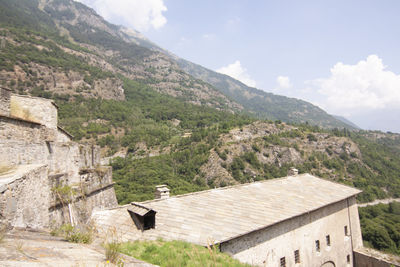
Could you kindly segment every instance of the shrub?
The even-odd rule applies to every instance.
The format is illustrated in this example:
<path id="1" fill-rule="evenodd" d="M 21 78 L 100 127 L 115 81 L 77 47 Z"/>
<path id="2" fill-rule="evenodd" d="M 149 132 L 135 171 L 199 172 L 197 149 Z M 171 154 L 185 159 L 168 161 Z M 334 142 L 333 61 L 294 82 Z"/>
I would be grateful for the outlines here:
<path id="1" fill-rule="evenodd" d="M 60 236 L 66 239 L 67 241 L 75 243 L 83 243 L 88 244 L 92 242 L 93 236 L 93 232 L 91 228 L 89 227 L 82 229 L 81 230 L 76 227 L 75 227 L 70 224 L 64 224 L 57 228 L 52 230 L 50 234 L 54 236 Z"/>

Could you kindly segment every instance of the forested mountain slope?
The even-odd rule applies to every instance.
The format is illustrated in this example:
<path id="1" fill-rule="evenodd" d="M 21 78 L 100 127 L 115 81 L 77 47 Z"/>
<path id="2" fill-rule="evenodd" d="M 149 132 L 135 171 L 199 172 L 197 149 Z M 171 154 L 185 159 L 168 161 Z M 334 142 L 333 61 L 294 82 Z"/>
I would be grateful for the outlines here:
<path id="1" fill-rule="evenodd" d="M 296 166 L 302 172 L 308 172 L 343 183 L 352 185 L 365 190 L 359 200 L 364 201 L 391 196 L 397 197 L 400 193 L 400 159 L 398 135 L 375 132 L 350 132 L 346 130 L 331 128 L 344 126 L 316 107 L 302 101 L 272 95 L 247 87 L 228 77 L 182 61 L 163 51 L 135 32 L 107 23 L 91 9 L 79 3 L 68 0 L 0 0 L 0 79 L 2 86 L 8 87 L 17 93 L 53 98 L 59 106 L 60 124 L 73 134 L 76 140 L 96 143 L 103 147 L 104 156 L 120 155 L 124 157 L 112 160 L 118 198 L 121 203 L 152 198 L 154 185 L 164 183 L 169 184 L 173 194 L 177 194 L 232 184 L 285 176 L 289 167 Z M 253 114 L 259 117 L 309 123 L 294 125 L 270 121 L 256 122 Z M 310 124 L 329 126 L 331 130 L 323 129 Z M 192 73 L 197 79 L 183 71 L 181 67 Z"/>
<path id="2" fill-rule="evenodd" d="M 281 120 L 287 122 L 308 123 L 325 127 L 352 127 L 329 115 L 317 107 L 301 100 L 271 94 L 246 86 L 238 81 L 176 57 L 153 44 L 139 33 L 107 22 L 89 8 L 80 3 L 69 0 L 0 0 L 0 28 L 2 52 L 0 56 L 0 78 L 3 84 L 20 92 L 50 97 L 51 94 L 64 95 L 72 95 L 76 94 L 86 97 L 97 97 L 120 100 L 124 100 L 122 76 L 141 82 L 161 93 L 168 94 L 184 101 L 198 105 L 204 105 L 232 112 L 244 112 L 263 119 Z"/>
<path id="3" fill-rule="evenodd" d="M 344 122 L 330 115 L 318 107 L 302 100 L 273 94 L 251 87 L 247 86 L 239 81 L 234 79 L 229 76 L 215 72 L 206 68 L 183 59 L 177 58 L 178 65 L 188 73 L 195 77 L 211 84 L 221 92 L 242 105 L 247 111 L 259 118 L 264 119 L 280 120 L 285 122 L 300 123 L 308 123 L 326 128 L 345 127 L 350 129 L 354 129 L 353 125 Z"/>
<path id="4" fill-rule="evenodd" d="M 131 38 L 132 33 L 123 28 L 107 23 L 91 9 L 77 2 L 70 0 L 0 0 L 0 33 L 1 39 L 0 68 L 0 78 L 4 85 L 22 93 L 28 93 L 50 97 L 55 94 L 60 95 L 78 95 L 86 97 L 99 97 L 120 100 L 124 100 L 124 91 L 122 77 L 135 80 L 145 84 L 159 92 L 170 95 L 187 102 L 199 105 L 204 105 L 232 112 L 242 110 L 241 106 L 230 100 L 210 85 L 183 72 L 176 63 L 163 53 L 148 48 L 145 41 L 140 42 Z"/>

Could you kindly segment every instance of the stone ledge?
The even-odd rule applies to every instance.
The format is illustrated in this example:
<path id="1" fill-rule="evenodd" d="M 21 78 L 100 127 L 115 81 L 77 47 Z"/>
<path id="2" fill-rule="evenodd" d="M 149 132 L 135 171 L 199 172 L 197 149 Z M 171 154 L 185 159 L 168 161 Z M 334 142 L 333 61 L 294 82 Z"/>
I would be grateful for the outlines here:
<path id="1" fill-rule="evenodd" d="M 368 266 L 385 267 L 389 267 L 393 266 L 400 267 L 400 257 L 395 255 L 387 254 L 383 252 L 369 248 L 363 247 L 354 250 L 355 262 L 355 266 Z M 368 263 L 370 265 L 364 265 L 364 263 Z"/>
<path id="2" fill-rule="evenodd" d="M 73 202 L 73 203 L 78 201 L 86 197 L 88 197 L 100 191 L 102 191 L 110 188 L 114 186 L 115 185 L 115 181 L 104 186 L 101 186 L 97 187 L 86 193 L 77 195 L 74 199 Z M 51 201 L 49 206 L 49 210 L 52 210 L 57 208 L 58 207 L 63 205 L 64 204 L 60 202 L 62 201 Z"/>

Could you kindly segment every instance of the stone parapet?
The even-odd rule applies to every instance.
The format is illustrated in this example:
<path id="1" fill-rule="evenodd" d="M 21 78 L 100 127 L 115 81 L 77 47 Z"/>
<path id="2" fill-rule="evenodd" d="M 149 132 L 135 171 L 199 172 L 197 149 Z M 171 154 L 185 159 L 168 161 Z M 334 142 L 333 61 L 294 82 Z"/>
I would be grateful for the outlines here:
<path id="1" fill-rule="evenodd" d="M 354 258 L 355 262 L 354 266 L 357 267 L 400 267 L 400 257 L 388 254 L 368 248 L 359 248 L 354 251 Z"/>
<path id="2" fill-rule="evenodd" d="M 48 169 L 47 165 L 21 165 L 8 174 L 0 176 L 0 182 L 2 190 L 0 190 L 0 223 L 9 227 L 14 227 L 38 229 L 44 229 L 48 227 L 49 223 L 49 219 L 47 207 L 50 200 L 50 190 L 47 179 Z"/>

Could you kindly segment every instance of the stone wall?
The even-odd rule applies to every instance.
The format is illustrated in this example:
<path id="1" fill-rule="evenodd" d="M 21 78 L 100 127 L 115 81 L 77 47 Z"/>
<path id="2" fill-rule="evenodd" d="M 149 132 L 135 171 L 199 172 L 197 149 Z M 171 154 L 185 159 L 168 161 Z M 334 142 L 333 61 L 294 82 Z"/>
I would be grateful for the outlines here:
<path id="1" fill-rule="evenodd" d="M 50 220 L 53 225 L 59 225 L 64 223 L 85 224 L 87 223 L 94 209 L 99 209 L 112 208 L 118 205 L 113 186 L 112 177 L 112 171 L 111 167 L 98 167 L 95 169 L 89 169 L 81 170 L 80 175 L 80 182 L 72 184 L 71 189 L 75 192 L 69 208 L 66 202 L 59 199 L 56 194 L 53 194 L 49 210 L 50 212 Z M 60 187 L 67 184 L 71 184 L 66 176 L 62 175 L 53 175 L 48 178 L 52 188 Z M 72 212 L 73 222 L 71 222 L 70 211 Z"/>
<path id="2" fill-rule="evenodd" d="M 52 100 L 28 96 L 12 95 L 10 103 L 10 116 L 15 117 L 22 119 L 39 123 L 46 126 L 48 128 L 53 129 L 57 129 L 57 108 Z"/>
<path id="3" fill-rule="evenodd" d="M 100 167 L 100 148 L 96 146 L 80 144 L 71 141 L 71 137 L 63 130 L 57 127 L 57 109 L 50 100 L 23 96 L 11 95 L 11 116 L 0 116 L 0 165 L 11 166 L 18 170 L 9 177 L 21 176 L 17 179 L 12 180 L 0 176 L 0 186 L 2 190 L 0 198 L 1 211 L 0 222 L 13 227 L 27 227 L 39 229 L 70 222 L 72 217 L 75 223 L 87 224 L 93 209 L 117 207 L 117 201 L 113 187 L 111 167 Z M 74 193 L 72 198 L 65 202 L 60 200 L 56 189 L 64 186 L 71 189 Z M 18 171 L 26 165 L 33 166 L 46 166 L 44 171 L 42 167 L 37 171 L 30 170 L 28 174 L 23 174 Z"/>
<path id="4" fill-rule="evenodd" d="M 0 222 L 5 225 L 15 227 L 41 229 L 48 227 L 49 223 L 49 219 L 47 207 L 50 201 L 50 197 L 51 191 L 49 186 L 47 177 L 48 169 L 46 165 L 21 165 L 15 170 L 11 174 L 0 176 L 0 184 L 2 184 L 0 191 Z M 8 181 L 5 185 L 4 181 Z"/>
<path id="5" fill-rule="evenodd" d="M 400 267 L 400 257 L 392 255 L 385 254 L 381 252 L 367 248 L 361 248 L 354 251 L 354 258 L 355 262 L 354 266 L 357 267 Z"/>
<path id="6" fill-rule="evenodd" d="M 222 243 L 220 247 L 222 252 L 226 252 L 241 261 L 251 264 L 263 266 L 279 266 L 280 260 L 285 256 L 286 266 L 296 266 L 294 252 L 299 249 L 300 260 L 301 266 L 319 266 L 329 262 L 334 262 L 335 266 L 351 266 L 353 262 L 353 256 L 352 235 L 355 235 L 354 240 L 361 240 L 360 230 L 355 228 L 354 224 L 352 223 L 347 200 L 339 202 L 317 210 L 282 222 L 269 227 Z M 316 250 L 316 241 L 319 240 L 320 246 L 320 251 Z M 326 239 L 329 234 L 330 244 L 329 246 Z M 344 227 L 347 227 L 347 236 L 345 233 Z M 353 203 L 352 199 L 349 203 Z"/>

